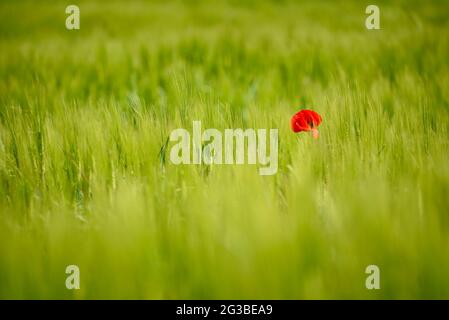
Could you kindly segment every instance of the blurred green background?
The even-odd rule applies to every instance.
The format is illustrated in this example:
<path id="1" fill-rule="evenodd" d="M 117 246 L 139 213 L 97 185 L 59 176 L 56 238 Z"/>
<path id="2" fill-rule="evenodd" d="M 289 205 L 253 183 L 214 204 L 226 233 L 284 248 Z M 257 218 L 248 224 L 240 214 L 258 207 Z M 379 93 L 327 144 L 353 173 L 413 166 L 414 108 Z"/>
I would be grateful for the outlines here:
<path id="1" fill-rule="evenodd" d="M 124 299 L 317 299 L 355 299 L 449 298 L 449 18 L 448 1 L 344 1 L 159 1 L 75 1 L 81 12 L 81 30 L 70 31 L 65 28 L 65 8 L 73 1 L 0 1 L 0 298 Z M 258 176 L 257 165 L 177 166 L 170 164 L 165 142 L 173 128 L 191 128 L 193 120 L 201 120 L 204 128 L 279 128 L 279 170 L 275 176 Z M 303 107 L 319 112 L 324 117 L 317 142 L 307 133 L 295 134 L 289 128 L 290 117 Z M 381 31 L 365 29 L 365 7 L 371 3 L 380 6 Z M 380 267 L 381 290 L 365 289 L 365 268 L 372 263 Z M 72 263 L 81 267 L 81 290 L 67 290 L 65 268 Z"/>

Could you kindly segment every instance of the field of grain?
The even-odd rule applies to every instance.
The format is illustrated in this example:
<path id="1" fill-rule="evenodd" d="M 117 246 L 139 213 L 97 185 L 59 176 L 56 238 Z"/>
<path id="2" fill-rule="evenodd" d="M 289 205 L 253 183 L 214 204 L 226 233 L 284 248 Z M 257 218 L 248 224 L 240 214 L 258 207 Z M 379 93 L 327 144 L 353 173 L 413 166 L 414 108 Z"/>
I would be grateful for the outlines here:
<path id="1" fill-rule="evenodd" d="M 81 30 L 66 30 L 66 1 L 0 1 L 0 298 L 124 299 L 355 299 L 449 298 L 449 3 L 442 1 L 377 1 L 381 16 L 381 30 L 365 29 L 365 1 L 79 1 Z M 173 165 L 169 160 L 170 143 L 165 142 L 175 128 L 191 129 L 193 120 L 200 120 L 204 128 L 279 128 L 279 167 L 276 175 L 260 176 L 255 165 Z M 301 108 L 313 109 L 323 115 L 319 139 L 315 140 L 308 133 L 294 134 L 290 128 L 290 117 Z M 365 289 L 366 267 L 373 264 L 380 268 L 380 290 Z M 65 285 L 67 264 L 80 267 L 80 290 L 68 290 Z"/>

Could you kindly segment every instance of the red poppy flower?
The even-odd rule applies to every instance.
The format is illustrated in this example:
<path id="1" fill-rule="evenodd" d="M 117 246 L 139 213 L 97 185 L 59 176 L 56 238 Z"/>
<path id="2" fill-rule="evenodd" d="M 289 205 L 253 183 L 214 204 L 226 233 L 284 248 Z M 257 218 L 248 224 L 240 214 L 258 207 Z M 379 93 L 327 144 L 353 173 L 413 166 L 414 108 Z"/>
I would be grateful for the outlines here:
<path id="1" fill-rule="evenodd" d="M 293 116 L 291 120 L 291 127 L 294 132 L 308 131 L 312 131 L 313 136 L 315 139 L 318 138 L 318 132 L 317 127 L 321 124 L 322 120 L 321 116 L 317 113 L 311 110 L 301 110 Z"/>

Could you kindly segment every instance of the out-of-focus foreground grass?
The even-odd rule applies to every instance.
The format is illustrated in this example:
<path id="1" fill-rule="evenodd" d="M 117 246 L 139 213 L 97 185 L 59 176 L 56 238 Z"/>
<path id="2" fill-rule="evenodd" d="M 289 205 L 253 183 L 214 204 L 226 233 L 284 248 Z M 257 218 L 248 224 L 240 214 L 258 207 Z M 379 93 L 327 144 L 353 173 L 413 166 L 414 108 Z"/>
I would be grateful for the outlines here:
<path id="1" fill-rule="evenodd" d="M 65 30 L 65 2 L 1 1 L 0 12 L 0 298 L 449 298 L 449 41 L 448 4 L 442 1 L 378 2 L 381 12 L 381 30 L 371 32 L 365 28 L 365 3 L 358 1 L 263 2 L 259 1 L 197 2 L 77 1 L 81 11 L 81 30 Z M 201 120 L 204 128 L 279 128 L 279 172 L 272 176 L 258 176 L 257 166 L 175 166 L 168 161 L 168 149 L 162 148 L 172 129 L 183 127 L 191 131 L 192 120 Z M 317 110 L 323 117 L 320 138 L 315 142 L 309 134 L 293 134 L 289 128 L 289 119 L 301 106 Z M 65 288 L 65 268 L 72 263 L 81 267 L 81 290 L 70 291 Z M 381 290 L 365 289 L 365 267 L 371 264 L 380 266 Z"/>

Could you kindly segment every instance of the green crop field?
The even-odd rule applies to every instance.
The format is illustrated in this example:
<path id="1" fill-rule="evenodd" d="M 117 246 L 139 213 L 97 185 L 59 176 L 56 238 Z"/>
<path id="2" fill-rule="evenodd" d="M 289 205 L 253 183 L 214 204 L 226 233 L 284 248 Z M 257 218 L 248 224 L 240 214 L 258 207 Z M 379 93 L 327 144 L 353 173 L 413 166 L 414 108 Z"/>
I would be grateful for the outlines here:
<path id="1" fill-rule="evenodd" d="M 117 299 L 358 299 L 449 298 L 449 3 L 445 1 L 198 1 L 74 1 L 80 8 L 80 30 L 67 30 L 65 9 L 72 1 L 0 1 L 0 299 Z M 170 162 L 170 133 L 178 127 L 191 131 L 194 120 L 201 121 L 203 128 L 277 128 L 279 132 L 279 161 L 277 174 L 264 176 L 258 174 L 258 165 L 176 165 Z M 316 141 L 309 132 L 293 133 L 289 119 L 300 109 L 315 109 L 323 118 Z M 365 8 L 370 4 L 379 5 L 381 30 L 367 30 Z M 80 271 L 80 290 L 66 289 L 66 266 L 77 265 Z M 368 265 L 379 266 L 380 289 L 368 290 L 365 285 Z"/>

